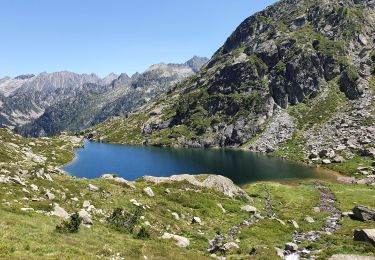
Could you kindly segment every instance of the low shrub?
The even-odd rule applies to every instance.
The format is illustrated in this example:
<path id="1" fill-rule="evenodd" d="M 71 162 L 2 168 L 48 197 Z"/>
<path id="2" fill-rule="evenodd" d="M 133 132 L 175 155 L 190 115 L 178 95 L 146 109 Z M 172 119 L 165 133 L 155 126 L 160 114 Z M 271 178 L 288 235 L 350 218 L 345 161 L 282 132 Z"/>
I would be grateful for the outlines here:
<path id="1" fill-rule="evenodd" d="M 138 232 L 136 236 L 136 239 L 140 239 L 144 240 L 149 239 L 151 235 L 150 234 L 145 226 L 142 226 Z"/>
<path id="2" fill-rule="evenodd" d="M 77 212 L 71 216 L 70 221 L 64 221 L 60 224 L 56 226 L 56 231 L 60 233 L 77 233 L 82 222 L 82 219 Z"/>
<path id="3" fill-rule="evenodd" d="M 144 210 L 140 207 L 136 207 L 131 213 L 125 212 L 123 208 L 116 208 L 113 212 L 110 217 L 107 218 L 107 222 L 113 225 L 121 230 L 125 230 L 130 233 L 132 233 L 136 224 L 137 224 Z"/>

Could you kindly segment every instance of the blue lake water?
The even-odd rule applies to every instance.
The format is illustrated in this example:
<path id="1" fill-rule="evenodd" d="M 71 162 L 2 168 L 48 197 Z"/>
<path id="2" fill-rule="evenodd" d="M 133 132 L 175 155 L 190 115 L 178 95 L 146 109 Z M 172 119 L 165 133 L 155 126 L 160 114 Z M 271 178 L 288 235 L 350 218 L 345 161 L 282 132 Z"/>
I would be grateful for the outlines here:
<path id="1" fill-rule="evenodd" d="M 325 175 L 315 169 L 302 165 L 246 151 L 226 149 L 198 149 L 180 148 L 182 149 L 135 146 L 131 146 L 112 144 L 95 143 L 86 141 L 84 147 L 75 151 L 76 155 L 76 159 L 62 169 L 74 176 L 90 178 L 96 178 L 105 173 L 114 173 L 128 180 L 134 180 L 145 175 L 160 176 L 168 176 L 176 174 L 219 174 L 228 177 L 238 184 L 243 184 L 258 181 L 299 179 L 310 178 L 325 178 Z"/>

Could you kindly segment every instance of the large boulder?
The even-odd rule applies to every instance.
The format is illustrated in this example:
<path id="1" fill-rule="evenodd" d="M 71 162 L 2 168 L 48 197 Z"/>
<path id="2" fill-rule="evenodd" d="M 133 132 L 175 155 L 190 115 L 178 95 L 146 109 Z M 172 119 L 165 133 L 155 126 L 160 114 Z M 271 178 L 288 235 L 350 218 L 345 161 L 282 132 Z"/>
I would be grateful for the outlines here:
<path id="1" fill-rule="evenodd" d="M 355 230 L 354 235 L 354 240 L 356 241 L 360 241 L 369 243 L 375 246 L 375 229 L 357 229 L 359 230 Z"/>
<path id="2" fill-rule="evenodd" d="M 229 242 L 225 244 L 220 248 L 224 251 L 228 251 L 235 250 L 240 248 L 239 245 L 233 242 Z"/>
<path id="3" fill-rule="evenodd" d="M 93 223 L 93 222 L 90 215 L 86 210 L 82 209 L 78 212 L 79 215 L 82 219 L 82 223 L 88 225 L 92 225 Z"/>
<path id="4" fill-rule="evenodd" d="M 241 209 L 241 210 L 245 211 L 249 213 L 255 214 L 257 212 L 257 208 L 253 206 L 249 205 L 244 205 L 246 206 L 242 206 Z"/>
<path id="5" fill-rule="evenodd" d="M 192 175 L 185 174 L 183 175 L 175 175 L 168 177 L 162 177 L 144 176 L 143 179 L 147 181 L 155 183 L 174 182 L 180 182 L 185 181 L 195 186 L 204 187 L 214 189 L 222 193 L 231 198 L 238 196 L 243 196 L 250 200 L 250 198 L 246 192 L 236 185 L 229 179 L 223 176 L 219 175 L 210 175 L 202 182 L 198 180 Z"/>
<path id="6" fill-rule="evenodd" d="M 62 209 L 59 205 L 55 204 L 54 209 L 51 213 L 53 215 L 63 218 L 67 219 L 68 217 L 69 219 L 69 215 L 63 208 Z"/>
<path id="7" fill-rule="evenodd" d="M 116 182 L 124 184 L 133 189 L 137 188 L 134 185 L 134 184 L 127 180 L 121 177 L 114 176 L 113 174 L 104 174 L 100 176 L 101 179 L 112 180 Z"/>
<path id="8" fill-rule="evenodd" d="M 164 239 L 172 239 L 176 241 L 176 245 L 180 247 L 185 248 L 189 246 L 190 244 L 190 242 L 188 238 L 172 234 L 168 233 L 164 233 L 162 237 Z"/>
<path id="9" fill-rule="evenodd" d="M 355 218 L 362 221 L 375 221 L 375 210 L 370 209 L 364 206 L 357 206 L 353 208 L 354 218 Z"/>
<path id="10" fill-rule="evenodd" d="M 248 196 L 241 188 L 234 184 L 232 180 L 223 176 L 219 175 L 209 175 L 201 184 L 205 187 L 214 189 L 232 198 L 238 195 L 244 196 Z"/>

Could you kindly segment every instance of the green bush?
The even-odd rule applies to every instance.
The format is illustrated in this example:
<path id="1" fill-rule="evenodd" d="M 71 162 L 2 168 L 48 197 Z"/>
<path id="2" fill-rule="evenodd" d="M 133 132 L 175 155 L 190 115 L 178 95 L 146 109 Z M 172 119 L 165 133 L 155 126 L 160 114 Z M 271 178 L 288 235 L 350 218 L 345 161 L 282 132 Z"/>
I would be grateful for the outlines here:
<path id="1" fill-rule="evenodd" d="M 370 55 L 371 59 L 373 63 L 373 64 L 371 68 L 371 74 L 374 75 L 375 75 L 375 50 L 373 50 Z"/>
<path id="2" fill-rule="evenodd" d="M 144 210 L 140 207 L 136 207 L 131 213 L 125 212 L 123 208 L 116 208 L 113 212 L 111 216 L 107 218 L 107 222 L 111 224 L 117 228 L 121 230 L 125 230 L 130 233 L 132 233 L 136 224 L 137 224 Z"/>
<path id="3" fill-rule="evenodd" d="M 60 224 L 56 226 L 56 231 L 60 233 L 77 233 L 79 230 L 80 224 L 82 223 L 82 219 L 77 212 L 71 216 L 70 221 L 64 221 Z"/>
<path id="4" fill-rule="evenodd" d="M 370 55 L 372 62 L 375 63 L 375 50 L 372 50 L 372 51 Z"/>
<path id="5" fill-rule="evenodd" d="M 345 68 L 344 72 L 348 78 L 351 82 L 355 82 L 359 79 L 359 75 L 356 69 L 353 65 L 350 65 Z"/>
<path id="6" fill-rule="evenodd" d="M 150 234 L 146 228 L 145 226 L 142 226 L 138 232 L 136 236 L 137 239 L 140 239 L 145 240 L 150 238 Z"/>

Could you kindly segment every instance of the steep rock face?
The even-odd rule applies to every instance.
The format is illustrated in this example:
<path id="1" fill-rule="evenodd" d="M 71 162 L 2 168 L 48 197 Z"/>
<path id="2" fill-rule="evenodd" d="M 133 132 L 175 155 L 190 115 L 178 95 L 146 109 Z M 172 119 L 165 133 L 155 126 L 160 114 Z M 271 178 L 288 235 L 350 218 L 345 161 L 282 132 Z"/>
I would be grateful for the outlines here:
<path id="1" fill-rule="evenodd" d="M 369 88 L 371 60 L 370 53 L 374 46 L 374 1 L 345 1 L 331 0 L 309 1 L 285 0 L 277 3 L 245 20 L 233 33 L 205 66 L 194 76 L 185 81 L 154 103 L 146 105 L 127 119 L 112 120 L 95 128 L 105 135 L 108 141 L 137 143 L 144 142 L 155 145 L 185 145 L 194 147 L 211 146 L 248 146 L 266 129 L 273 135 L 278 131 L 266 127 L 275 120 L 280 120 L 275 126 L 284 128 L 282 122 L 287 121 L 285 134 L 279 143 L 273 136 L 268 137 L 273 142 L 259 141 L 252 149 L 261 151 L 274 150 L 283 142 L 293 137 L 295 131 L 300 127 L 299 123 L 281 119 L 274 115 L 280 115 L 280 110 L 289 113 L 290 107 L 304 105 L 309 106 L 310 100 L 321 100 L 320 96 L 330 95 L 338 89 L 342 91 L 347 100 L 362 100 L 372 93 Z M 121 134 L 118 128 L 119 124 L 129 129 Z M 111 130 L 116 125 L 117 131 Z M 129 131 L 133 135 L 129 139 Z M 266 147 L 272 143 L 272 147 Z M 267 139 L 268 135 L 262 138 Z"/>
<path id="2" fill-rule="evenodd" d="M 17 127 L 17 131 L 23 135 L 35 137 L 52 135 L 62 131 L 78 131 L 103 121 L 112 116 L 124 116 L 135 108 L 147 102 L 159 94 L 169 90 L 172 86 L 195 73 L 193 68 L 184 64 L 160 64 L 152 66 L 142 74 L 137 73 L 130 77 L 124 73 L 119 76 L 111 73 L 102 80 L 94 75 L 81 75 L 65 72 L 38 75 L 35 80 L 24 85 L 15 92 L 7 101 L 12 103 L 11 114 L 17 107 L 30 106 L 18 114 L 26 119 L 21 122 L 13 122 Z M 199 62 L 206 59 L 195 57 Z M 196 61 L 192 66 L 201 66 Z M 36 111 L 31 117 L 29 111 Z M 4 117 L 4 124 L 7 122 Z"/>

